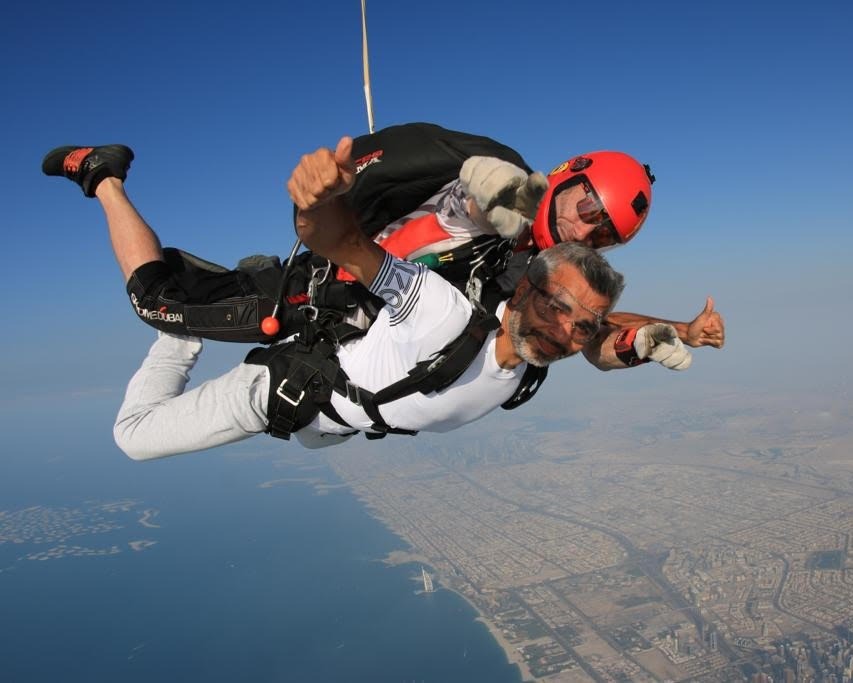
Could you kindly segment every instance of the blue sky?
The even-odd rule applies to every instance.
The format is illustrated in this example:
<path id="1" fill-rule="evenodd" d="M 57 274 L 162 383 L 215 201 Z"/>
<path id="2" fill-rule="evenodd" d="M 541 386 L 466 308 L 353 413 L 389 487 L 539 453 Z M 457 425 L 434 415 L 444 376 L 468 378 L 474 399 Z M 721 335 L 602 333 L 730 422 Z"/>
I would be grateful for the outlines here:
<path id="1" fill-rule="evenodd" d="M 658 179 L 650 219 L 633 245 L 608 254 L 629 281 L 622 307 L 686 320 L 713 294 L 728 323 L 729 343 L 724 351 L 701 350 L 689 374 L 647 368 L 602 378 L 575 360 L 556 371 L 577 387 L 603 382 L 613 394 L 651 382 L 689 393 L 717 384 L 796 391 L 803 386 L 848 389 L 853 205 L 851 73 L 853 6 L 839 1 L 765 6 L 728 0 L 715 3 L 555 2 L 533 4 L 436 0 L 420 4 L 372 0 L 368 4 L 373 90 L 377 127 L 419 119 L 495 137 L 521 151 L 531 165 L 546 171 L 570 155 L 595 149 L 622 149 L 651 164 Z M 127 143 L 138 153 L 128 181 L 129 193 L 164 241 L 229 265 L 247 253 L 284 253 L 292 243 L 290 204 L 282 186 L 301 153 L 367 130 L 361 70 L 360 6 L 357 0 L 265 3 L 116 3 L 97 6 L 37 0 L 6 9 L 0 31 L 4 163 L 0 166 L 6 258 L 2 279 L 4 318 L 2 386 L 4 410 L 23 431 L 43 421 L 46 407 L 62 412 L 70 399 L 107 431 L 125 383 L 153 336 L 130 312 L 99 208 L 67 181 L 42 177 L 39 162 L 46 151 L 60 144 Z M 212 344 L 198 377 L 233 365 L 247 349 Z"/>

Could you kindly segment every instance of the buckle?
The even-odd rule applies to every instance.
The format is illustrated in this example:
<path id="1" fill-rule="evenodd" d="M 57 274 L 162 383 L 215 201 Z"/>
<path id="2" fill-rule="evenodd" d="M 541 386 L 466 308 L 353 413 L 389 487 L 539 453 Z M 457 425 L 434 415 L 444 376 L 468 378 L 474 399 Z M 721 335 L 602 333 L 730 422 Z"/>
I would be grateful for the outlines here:
<path id="1" fill-rule="evenodd" d="M 306 320 L 310 322 L 316 321 L 319 315 L 319 309 L 315 306 L 311 304 L 304 304 L 299 306 L 298 306 L 297 310 L 304 313 Z"/>
<path id="2" fill-rule="evenodd" d="M 327 260 L 325 266 L 316 267 L 312 267 L 308 288 L 308 293 L 309 303 L 313 306 L 316 302 L 316 296 L 318 287 L 324 284 L 328 278 L 332 267 L 331 261 Z"/>
<path id="3" fill-rule="evenodd" d="M 285 378 L 278 387 L 275 394 L 291 405 L 297 407 L 305 395 L 305 390 L 301 391 L 298 396 L 294 399 L 290 396 L 284 393 L 285 386 L 288 380 Z"/>
<path id="4" fill-rule="evenodd" d="M 435 359 L 431 361 L 427 367 L 426 372 L 431 372 L 442 365 L 447 359 L 449 355 L 438 352 L 437 351 Z"/>
<path id="5" fill-rule="evenodd" d="M 345 383 L 346 395 L 347 399 L 356 405 L 361 406 L 360 390 L 358 386 L 353 384 L 348 378 Z"/>
<path id="6" fill-rule="evenodd" d="M 479 309 L 483 309 L 481 302 L 483 287 L 483 282 L 476 274 L 482 265 L 483 264 L 479 264 L 472 269 L 465 287 L 465 293 L 472 306 Z"/>

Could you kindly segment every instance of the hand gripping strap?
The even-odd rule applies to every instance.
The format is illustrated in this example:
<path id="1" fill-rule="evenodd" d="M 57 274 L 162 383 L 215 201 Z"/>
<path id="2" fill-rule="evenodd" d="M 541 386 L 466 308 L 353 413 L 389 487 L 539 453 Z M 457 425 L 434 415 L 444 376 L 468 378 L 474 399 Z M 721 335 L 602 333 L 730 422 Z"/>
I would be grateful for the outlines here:
<path id="1" fill-rule="evenodd" d="M 626 366 L 631 367 L 650 362 L 649 359 L 640 359 L 635 348 L 634 342 L 639 328 L 623 329 L 618 335 L 614 344 L 614 350 L 616 355 Z"/>

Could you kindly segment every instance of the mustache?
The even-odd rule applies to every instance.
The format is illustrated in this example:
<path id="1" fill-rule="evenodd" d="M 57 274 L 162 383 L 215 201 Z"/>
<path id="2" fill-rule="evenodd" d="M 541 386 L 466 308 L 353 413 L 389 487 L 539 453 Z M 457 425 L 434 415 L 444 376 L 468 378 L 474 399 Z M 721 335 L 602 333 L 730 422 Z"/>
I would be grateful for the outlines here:
<path id="1" fill-rule="evenodd" d="M 538 330 L 529 329 L 527 330 L 522 330 L 523 336 L 534 337 L 540 338 L 546 341 L 550 345 L 558 349 L 559 354 L 565 357 L 566 356 L 570 355 L 570 349 L 562 343 L 550 336 L 538 331 Z"/>

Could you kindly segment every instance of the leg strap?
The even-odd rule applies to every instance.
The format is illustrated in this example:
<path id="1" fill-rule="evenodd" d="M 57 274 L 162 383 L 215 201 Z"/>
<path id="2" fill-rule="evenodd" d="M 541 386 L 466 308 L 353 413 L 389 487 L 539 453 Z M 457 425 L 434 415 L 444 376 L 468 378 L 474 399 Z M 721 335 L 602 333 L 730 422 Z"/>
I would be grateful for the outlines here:
<path id="1" fill-rule="evenodd" d="M 339 370 L 339 365 L 333 345 L 320 339 L 310 347 L 298 342 L 283 343 L 252 350 L 245 359 L 246 363 L 264 365 L 270 369 L 270 386 L 267 413 L 269 424 L 267 432 L 277 438 L 289 439 L 290 434 L 309 424 L 323 407 L 329 404 L 334 380 Z"/>

